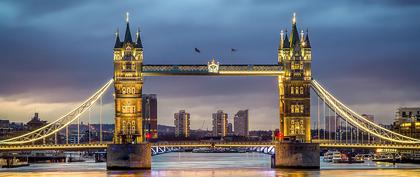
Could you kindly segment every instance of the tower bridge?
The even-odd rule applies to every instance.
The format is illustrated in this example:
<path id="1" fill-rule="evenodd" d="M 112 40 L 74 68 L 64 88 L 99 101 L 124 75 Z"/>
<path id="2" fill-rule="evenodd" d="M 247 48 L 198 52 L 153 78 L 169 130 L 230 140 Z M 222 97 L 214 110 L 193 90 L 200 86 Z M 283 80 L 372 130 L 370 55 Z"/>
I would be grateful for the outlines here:
<path id="1" fill-rule="evenodd" d="M 387 148 L 420 150 L 420 140 L 405 136 L 388 130 L 365 118 L 345 105 L 312 77 L 311 70 L 312 57 L 311 53 L 312 49 L 308 33 L 298 31 L 295 14 L 292 20 L 292 29 L 289 37 L 288 33 L 281 30 L 277 61 L 273 64 L 258 64 L 236 65 L 223 64 L 214 59 L 205 64 L 190 65 L 176 64 L 161 65 L 143 64 L 143 46 L 140 35 L 140 31 L 137 31 L 135 40 L 132 39 L 128 17 L 124 37 L 122 41 L 117 31 L 114 49 L 114 77 L 106 83 L 80 105 L 68 113 L 54 121 L 34 131 L 15 137 L 0 141 L 0 151 L 49 150 L 73 150 L 96 149 L 107 149 L 107 168 L 111 169 L 120 168 L 126 169 L 139 168 L 150 168 L 151 148 L 156 147 L 251 147 L 270 146 L 274 147 L 276 154 L 275 158 L 276 166 L 293 167 L 319 168 L 319 148 Z M 279 128 L 282 135 L 296 138 L 301 143 L 285 143 L 277 140 L 272 142 L 167 142 L 148 143 L 143 136 L 142 123 L 142 90 L 144 82 L 144 77 L 155 76 L 268 76 L 277 78 L 279 98 Z M 57 140 L 52 144 L 35 145 L 31 143 L 55 136 L 55 140 L 58 132 L 67 128 L 69 124 L 77 120 L 99 100 L 113 84 L 115 91 L 115 126 L 113 142 L 107 143 L 102 142 L 89 144 L 57 144 Z M 317 139 L 313 139 L 311 134 L 310 89 L 315 91 L 318 102 L 316 133 Z M 342 127 L 328 125 L 328 134 L 326 124 L 325 116 L 326 109 L 333 114 L 335 121 L 345 122 L 345 136 Z M 321 127 L 322 121 L 320 117 L 319 105 L 320 99 L 323 104 L 324 128 Z M 356 140 L 353 139 L 353 127 L 357 130 Z M 348 125 L 352 129 L 348 137 Z M 371 137 L 375 137 L 377 141 L 372 142 Z M 364 140 L 364 132 L 369 138 Z M 324 141 L 328 135 L 330 141 Z M 299 159 L 294 162 L 289 159 Z M 319 130 L 323 129 L 323 136 Z M 361 131 L 361 139 L 358 137 Z M 333 135 L 335 139 L 331 141 Z"/>

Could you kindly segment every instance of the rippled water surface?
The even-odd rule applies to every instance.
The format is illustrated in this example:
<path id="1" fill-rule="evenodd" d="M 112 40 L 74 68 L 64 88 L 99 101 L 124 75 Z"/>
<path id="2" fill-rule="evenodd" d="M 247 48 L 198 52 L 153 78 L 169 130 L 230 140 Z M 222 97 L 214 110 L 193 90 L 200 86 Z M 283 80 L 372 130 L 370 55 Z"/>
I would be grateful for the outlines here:
<path id="1" fill-rule="evenodd" d="M 28 177 L 32 176 L 37 177 L 48 177 L 52 176 L 69 177 L 73 177 L 86 176 L 91 177 L 114 176 L 128 177 L 133 176 L 149 176 L 178 177 L 183 176 L 187 177 L 204 176 L 237 177 L 269 177 L 294 176 L 298 177 L 303 176 L 329 176 L 352 177 L 385 176 L 399 177 L 406 176 L 413 177 L 420 176 L 420 165 L 412 164 L 397 164 L 366 162 L 362 164 L 334 164 L 321 162 L 321 170 L 296 170 L 270 169 L 270 156 L 258 153 L 168 153 L 153 157 L 152 169 L 145 171 L 107 171 L 105 168 L 105 163 L 83 162 L 73 163 L 37 164 L 30 164 L 32 166 L 9 169 L 0 169 L 0 177 L 6 176 L 15 177 Z"/>

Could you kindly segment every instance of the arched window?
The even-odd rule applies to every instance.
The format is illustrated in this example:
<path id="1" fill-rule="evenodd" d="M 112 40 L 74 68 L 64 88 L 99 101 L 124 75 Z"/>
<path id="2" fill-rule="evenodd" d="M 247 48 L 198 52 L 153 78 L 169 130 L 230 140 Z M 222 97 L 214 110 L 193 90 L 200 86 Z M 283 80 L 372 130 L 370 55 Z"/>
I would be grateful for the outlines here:
<path id="1" fill-rule="evenodd" d="M 295 93 L 298 94 L 299 94 L 299 87 L 295 87 Z"/>
<path id="2" fill-rule="evenodd" d="M 126 132 L 126 121 L 123 121 L 122 126 L 122 133 L 125 134 Z"/>
<path id="3" fill-rule="evenodd" d="M 291 94 L 294 94 L 294 87 L 292 85 L 291 90 Z"/>
<path id="4" fill-rule="evenodd" d="M 300 94 L 303 94 L 304 90 L 304 88 L 302 87 L 300 87 Z"/>
<path id="5" fill-rule="evenodd" d="M 122 87 L 122 94 L 126 94 L 127 90 L 126 87 Z"/>
<path id="6" fill-rule="evenodd" d="M 295 113 L 299 113 L 300 112 L 299 108 L 300 110 L 300 106 L 298 105 L 299 104 L 295 105 Z"/>
<path id="7" fill-rule="evenodd" d="M 294 105 L 291 105 L 291 113 L 294 113 Z"/>
<path id="8" fill-rule="evenodd" d="M 304 105 L 300 105 L 300 113 L 303 113 L 304 111 Z"/>
<path id="9" fill-rule="evenodd" d="M 128 121 L 127 126 L 127 130 L 126 134 L 131 134 L 131 125 Z"/>
<path id="10" fill-rule="evenodd" d="M 132 122 L 132 127 L 131 128 L 132 134 L 135 134 L 136 130 L 136 125 L 134 119 Z"/>

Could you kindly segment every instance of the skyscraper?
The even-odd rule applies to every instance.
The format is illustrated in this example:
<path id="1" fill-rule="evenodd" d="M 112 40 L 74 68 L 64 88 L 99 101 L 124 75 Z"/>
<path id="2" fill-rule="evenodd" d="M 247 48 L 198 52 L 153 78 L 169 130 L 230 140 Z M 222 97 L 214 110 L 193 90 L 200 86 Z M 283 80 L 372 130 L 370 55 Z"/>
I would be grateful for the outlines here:
<path id="1" fill-rule="evenodd" d="M 228 128 L 228 124 L 227 120 L 228 116 L 227 113 L 224 113 L 223 110 L 218 110 L 217 113 L 213 113 L 212 115 L 213 129 L 213 136 L 219 136 L 223 137 L 227 135 Z"/>
<path id="2" fill-rule="evenodd" d="M 228 135 L 233 135 L 233 127 L 232 123 L 228 123 Z"/>
<path id="3" fill-rule="evenodd" d="M 143 118 L 143 129 L 144 137 L 147 139 L 154 139 L 158 137 L 157 126 L 157 99 L 156 94 L 143 94 L 142 97 L 142 104 L 143 112 L 142 110 Z"/>
<path id="4" fill-rule="evenodd" d="M 249 134 L 249 124 L 248 113 L 248 109 L 244 110 L 240 110 L 235 114 L 234 121 L 234 129 L 235 135 L 242 136 L 248 136 Z"/>
<path id="5" fill-rule="evenodd" d="M 175 132 L 175 136 L 178 137 L 185 137 L 185 138 L 189 137 L 190 133 L 190 114 L 188 113 L 184 110 L 180 110 L 178 113 L 174 113 L 174 118 Z"/>

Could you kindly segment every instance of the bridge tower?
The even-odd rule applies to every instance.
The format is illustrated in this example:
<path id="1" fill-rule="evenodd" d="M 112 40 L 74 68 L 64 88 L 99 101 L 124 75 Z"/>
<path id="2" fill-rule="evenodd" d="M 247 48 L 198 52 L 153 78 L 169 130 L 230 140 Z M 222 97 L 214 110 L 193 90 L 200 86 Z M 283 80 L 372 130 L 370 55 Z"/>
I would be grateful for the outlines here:
<path id="1" fill-rule="evenodd" d="M 293 13 L 292 26 L 292 30 L 290 34 L 290 40 L 286 32 L 281 31 L 280 44 L 278 50 L 278 62 L 283 68 L 285 72 L 284 76 L 279 76 L 278 80 L 279 82 L 280 110 L 280 131 L 285 136 L 294 136 L 299 140 L 306 142 L 311 142 L 310 125 L 310 93 L 311 71 L 311 47 L 308 32 L 306 32 L 306 37 L 303 31 L 299 34 L 296 23 L 296 15 Z"/>
<path id="2" fill-rule="evenodd" d="M 114 48 L 114 77 L 115 99 L 115 127 L 114 131 L 113 144 L 108 145 L 107 150 L 107 169 L 151 169 L 151 147 L 150 143 L 144 142 L 142 124 L 142 92 L 143 80 L 142 76 L 143 48 L 139 29 L 136 33 L 136 41 L 132 40 L 128 16 L 128 12 L 127 14 L 125 35 L 123 41 L 120 40 L 118 30 L 116 34 L 116 40 Z"/>
<path id="3" fill-rule="evenodd" d="M 135 43 L 132 39 L 128 18 L 127 18 L 125 36 L 123 41 L 120 41 L 118 30 L 116 33 L 116 40 L 114 48 L 114 71 L 115 103 L 115 131 L 113 140 L 115 144 L 126 144 L 139 143 L 143 141 L 142 124 L 142 93 L 143 79 L 141 73 L 141 67 L 143 60 L 143 47 L 141 41 L 139 30 L 136 33 L 136 39 Z"/>

